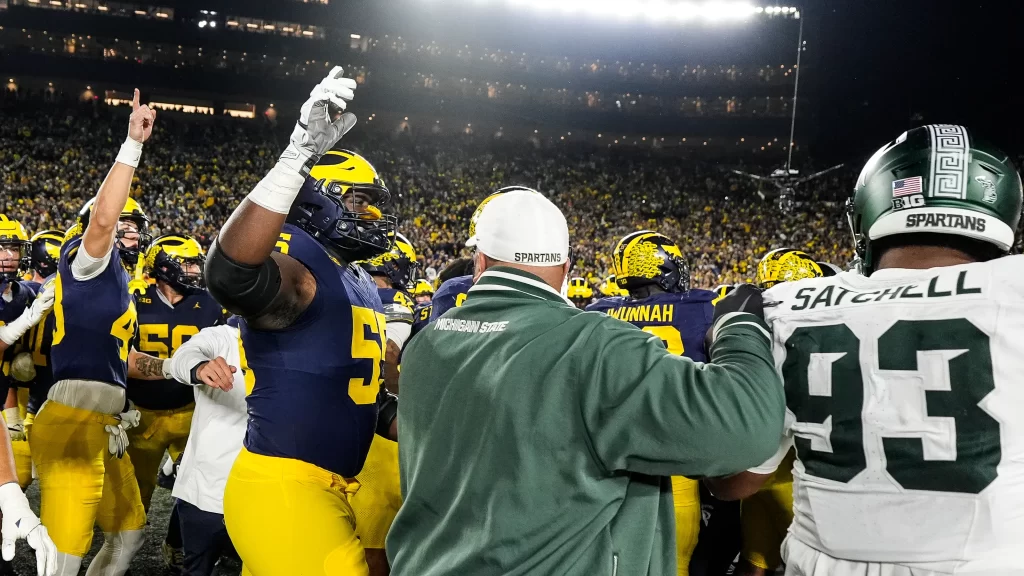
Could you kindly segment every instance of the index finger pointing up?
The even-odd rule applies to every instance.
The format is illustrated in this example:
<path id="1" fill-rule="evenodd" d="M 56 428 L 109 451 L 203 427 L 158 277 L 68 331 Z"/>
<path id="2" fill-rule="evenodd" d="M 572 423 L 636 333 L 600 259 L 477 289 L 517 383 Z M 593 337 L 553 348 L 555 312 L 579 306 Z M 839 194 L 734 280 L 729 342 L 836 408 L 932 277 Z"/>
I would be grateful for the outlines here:
<path id="1" fill-rule="evenodd" d="M 140 106 L 140 91 L 136 88 L 134 91 L 133 100 L 132 102 L 133 112 L 138 110 Z"/>
<path id="2" fill-rule="evenodd" d="M 328 77 L 332 79 L 336 79 L 344 77 L 344 72 L 343 67 L 339 66 L 335 66 L 331 71 Z"/>

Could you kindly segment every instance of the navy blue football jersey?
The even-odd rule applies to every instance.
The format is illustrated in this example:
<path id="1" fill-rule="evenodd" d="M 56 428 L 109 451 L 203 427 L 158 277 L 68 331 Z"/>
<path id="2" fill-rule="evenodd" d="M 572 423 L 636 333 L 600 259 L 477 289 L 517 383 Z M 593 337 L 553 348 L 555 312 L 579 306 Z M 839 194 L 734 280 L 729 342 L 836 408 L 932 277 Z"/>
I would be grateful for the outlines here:
<path id="1" fill-rule="evenodd" d="M 127 358 L 136 330 L 137 317 L 135 303 L 128 289 L 129 274 L 122 265 L 118 249 L 114 245 L 107 267 L 96 277 L 82 282 L 74 278 L 71 267 L 83 239 L 78 236 L 62 245 L 56 281 L 56 291 L 53 312 L 55 322 L 51 352 L 54 382 L 69 379 L 83 379 L 99 381 L 125 387 L 127 383 Z"/>
<path id="2" fill-rule="evenodd" d="M 20 281 L 9 283 L 11 300 L 7 301 L 1 296 L 6 287 L 0 289 L 0 327 L 17 319 L 32 303 L 38 293 L 39 285 L 33 282 Z M 0 353 L 0 391 L 6 391 L 8 386 L 16 384 L 9 379 L 10 363 L 15 355 L 24 349 L 24 338 L 12 346 L 7 348 L 4 353 Z"/>
<path id="3" fill-rule="evenodd" d="M 418 305 L 414 310 L 412 329 L 410 339 L 418 333 L 430 323 L 432 308 L 433 307 L 432 303 Z"/>
<path id="4" fill-rule="evenodd" d="M 25 341 L 27 349 L 31 352 L 36 373 L 36 377 L 29 385 L 29 397 L 26 409 L 30 414 L 36 414 L 47 397 L 48 392 L 53 383 L 53 376 L 50 358 L 54 327 L 54 316 L 52 309 L 45 313 L 41 321 L 26 334 Z M 52 274 L 44 280 L 43 286 L 56 281 L 56 274 Z"/>
<path id="5" fill-rule="evenodd" d="M 660 293 L 641 299 L 622 297 L 605 298 L 587 307 L 587 311 L 601 312 L 630 323 L 663 340 L 670 353 L 685 356 L 697 362 L 707 362 L 703 343 L 704 337 L 713 320 L 715 293 L 705 290 L 695 289 L 684 293 Z"/>
<path id="6" fill-rule="evenodd" d="M 242 368 L 251 374 L 251 391 L 247 397 L 249 420 L 244 446 L 253 453 L 300 460 L 345 477 L 355 477 L 363 466 L 376 426 L 378 397 L 383 381 L 382 372 L 385 338 L 385 319 L 377 288 L 368 274 L 356 265 L 341 266 L 311 237 L 295 226 L 285 225 L 276 249 L 301 262 L 315 277 L 318 289 L 312 302 L 292 326 L 280 331 L 263 331 L 249 327 L 244 319 L 239 323 L 245 359 Z"/>
<path id="7" fill-rule="evenodd" d="M 387 322 L 399 322 L 408 324 L 412 324 L 414 320 L 413 314 L 413 310 L 415 306 L 411 298 L 403 291 L 392 288 L 377 288 L 384 310 L 385 315 Z"/>
<path id="8" fill-rule="evenodd" d="M 450 309 L 461 306 L 465 300 L 469 290 L 473 285 L 473 277 L 468 275 L 459 277 L 451 278 L 443 283 L 439 287 L 432 300 L 432 309 L 430 319 L 432 321 L 437 319 Z"/>
<path id="9" fill-rule="evenodd" d="M 134 346 L 139 351 L 163 359 L 170 358 L 181 345 L 202 329 L 219 324 L 223 320 L 222 307 L 204 290 L 186 296 L 172 307 L 160 294 L 157 285 L 150 285 L 145 292 L 135 297 L 138 317 L 138 328 Z M 172 410 L 182 408 L 194 402 L 194 394 L 191 387 L 182 385 L 174 380 L 144 381 L 128 379 L 128 398 L 139 407 L 151 410 Z"/>

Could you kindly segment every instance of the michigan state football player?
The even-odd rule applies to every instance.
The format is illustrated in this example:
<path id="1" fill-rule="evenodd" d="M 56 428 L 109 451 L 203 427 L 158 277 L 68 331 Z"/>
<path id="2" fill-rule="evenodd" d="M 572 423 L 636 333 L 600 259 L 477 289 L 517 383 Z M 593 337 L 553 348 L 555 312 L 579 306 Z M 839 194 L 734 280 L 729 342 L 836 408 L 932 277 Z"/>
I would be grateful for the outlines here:
<path id="1" fill-rule="evenodd" d="M 858 179 L 848 213 L 865 276 L 850 273 L 780 285 L 765 293 L 766 313 L 774 331 L 776 361 L 786 385 L 787 419 L 779 455 L 762 467 L 726 480 L 708 481 L 716 492 L 733 497 L 750 495 L 773 471 L 794 444 L 794 520 L 781 551 L 789 575 L 864 575 L 1021 574 L 1020 535 L 1024 533 L 1024 463 L 1024 389 L 1018 383 L 1024 346 L 1016 332 L 1024 319 L 1024 256 L 1007 256 L 1019 238 L 1022 202 L 1021 178 L 1008 156 L 959 125 L 930 125 L 908 131 L 873 154 Z"/>
<path id="2" fill-rule="evenodd" d="M 224 495 L 225 522 L 239 555 L 253 574 L 365 575 L 368 571 L 363 549 L 354 528 L 355 518 L 349 500 L 375 431 L 391 433 L 397 411 L 393 402 L 383 406 L 381 367 L 386 341 L 383 307 L 371 277 L 355 263 L 390 251 L 397 219 L 382 212 L 391 195 L 373 166 L 362 155 L 332 148 L 357 121 L 350 112 L 333 119 L 331 114 L 344 110 L 357 84 L 337 67 L 311 92 L 280 161 L 241 203 L 221 231 L 208 256 L 206 275 L 210 291 L 227 310 L 241 317 L 242 367 L 246 375 L 249 424 L 242 450 L 229 476 Z"/>

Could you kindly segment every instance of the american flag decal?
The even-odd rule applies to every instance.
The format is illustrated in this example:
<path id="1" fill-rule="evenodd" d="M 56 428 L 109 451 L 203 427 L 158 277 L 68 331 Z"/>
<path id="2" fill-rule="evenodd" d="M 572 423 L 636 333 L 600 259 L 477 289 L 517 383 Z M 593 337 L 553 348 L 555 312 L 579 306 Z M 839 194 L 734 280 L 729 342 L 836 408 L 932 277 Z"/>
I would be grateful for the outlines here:
<path id="1" fill-rule="evenodd" d="M 892 197 L 901 197 L 916 194 L 922 194 L 923 180 L 921 176 L 916 176 L 914 177 L 897 180 L 892 183 Z"/>

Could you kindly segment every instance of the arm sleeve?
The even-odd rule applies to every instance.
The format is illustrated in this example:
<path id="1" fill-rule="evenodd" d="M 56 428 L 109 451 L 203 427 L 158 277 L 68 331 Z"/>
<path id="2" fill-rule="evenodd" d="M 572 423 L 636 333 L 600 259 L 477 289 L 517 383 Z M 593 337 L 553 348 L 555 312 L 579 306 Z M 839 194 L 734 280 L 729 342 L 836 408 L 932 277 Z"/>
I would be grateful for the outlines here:
<path id="1" fill-rule="evenodd" d="M 79 281 L 87 281 L 97 277 L 107 268 L 112 256 L 112 251 L 108 251 L 105 255 L 99 258 L 95 258 L 87 253 L 83 244 L 77 251 L 71 266 L 72 273 L 75 279 Z"/>
<path id="2" fill-rule="evenodd" d="M 191 379 L 191 370 L 198 364 L 220 357 L 229 358 L 232 347 L 237 346 L 237 329 L 227 326 L 216 326 L 202 330 L 180 346 L 170 360 L 169 372 L 178 382 L 189 385 L 194 385 Z"/>
<path id="3" fill-rule="evenodd" d="M 785 419 L 785 429 L 781 439 L 779 447 L 775 454 L 762 464 L 747 470 L 750 472 L 765 475 L 774 473 L 779 467 L 794 444 L 794 440 L 792 434 L 788 432 L 795 420 L 792 414 L 787 411 Z"/>
<path id="4" fill-rule="evenodd" d="M 719 476 L 737 473 L 764 462 L 779 446 L 785 410 L 783 385 L 773 363 L 770 338 L 765 324 L 754 315 L 742 314 L 720 324 L 709 364 L 696 363 L 684 357 L 669 354 L 657 338 L 611 318 L 604 322 L 587 338 L 579 375 L 582 415 L 596 457 L 608 471 L 629 471 L 652 475 Z"/>

